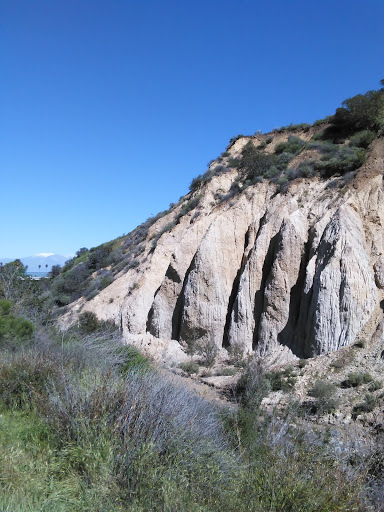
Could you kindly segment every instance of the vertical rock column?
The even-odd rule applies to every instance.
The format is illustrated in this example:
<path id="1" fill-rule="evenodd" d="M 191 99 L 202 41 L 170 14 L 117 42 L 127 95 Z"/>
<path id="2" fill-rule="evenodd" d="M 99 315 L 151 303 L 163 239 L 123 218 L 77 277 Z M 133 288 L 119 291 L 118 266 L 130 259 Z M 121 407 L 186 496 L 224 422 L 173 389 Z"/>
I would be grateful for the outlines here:
<path id="1" fill-rule="evenodd" d="M 357 334 L 368 320 L 376 306 L 378 298 L 373 274 L 366 249 L 363 230 L 360 218 L 350 206 L 344 204 L 334 214 L 323 233 L 318 250 L 312 290 L 312 295 L 307 318 L 305 348 L 306 356 L 314 356 L 339 349 L 353 342 Z"/>

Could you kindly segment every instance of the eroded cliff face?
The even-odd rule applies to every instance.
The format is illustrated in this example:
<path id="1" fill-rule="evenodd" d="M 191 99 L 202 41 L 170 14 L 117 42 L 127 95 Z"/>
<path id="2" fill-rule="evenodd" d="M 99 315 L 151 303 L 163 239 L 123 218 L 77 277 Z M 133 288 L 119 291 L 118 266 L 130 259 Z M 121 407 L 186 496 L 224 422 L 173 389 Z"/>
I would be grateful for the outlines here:
<path id="1" fill-rule="evenodd" d="M 245 352 L 255 352 L 263 356 L 283 360 L 298 357 L 310 357 L 339 349 L 354 342 L 381 302 L 384 283 L 384 265 L 383 140 L 376 140 L 371 148 L 368 160 L 351 181 L 340 189 L 334 178 L 327 180 L 316 178 L 294 180 L 286 193 L 277 192 L 275 184 L 264 181 L 220 202 L 217 196 L 228 192 L 235 176 L 235 171 L 215 177 L 199 191 L 202 196 L 198 208 L 183 216 L 170 231 L 163 233 L 153 248 L 149 239 L 177 217 L 177 209 L 152 226 L 140 266 L 120 275 L 114 282 L 91 301 L 77 303 L 71 310 L 72 315 L 86 310 L 95 312 L 100 319 L 111 319 L 121 326 L 126 339 L 163 355 L 169 352 L 182 357 L 184 345 L 202 339 L 210 339 L 222 350 L 237 344 Z M 240 139 L 230 150 L 235 157 L 246 141 Z"/>

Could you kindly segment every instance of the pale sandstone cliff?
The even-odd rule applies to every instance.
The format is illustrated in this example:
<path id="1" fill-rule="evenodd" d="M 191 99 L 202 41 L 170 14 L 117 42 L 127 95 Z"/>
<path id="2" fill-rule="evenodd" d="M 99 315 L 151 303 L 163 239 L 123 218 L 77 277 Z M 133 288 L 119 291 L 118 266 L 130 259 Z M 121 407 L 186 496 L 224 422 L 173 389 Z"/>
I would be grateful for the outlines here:
<path id="1" fill-rule="evenodd" d="M 154 249 L 149 238 L 139 267 L 120 274 L 114 282 L 89 302 L 77 301 L 65 319 L 72 322 L 79 311 L 93 311 L 101 319 L 111 319 L 122 327 L 125 338 L 161 357 L 184 358 L 183 346 L 199 339 L 211 339 L 222 350 L 237 344 L 246 352 L 252 352 L 281 361 L 299 357 L 309 357 L 336 350 L 353 343 L 369 320 L 381 300 L 384 283 L 384 265 L 383 140 L 375 140 L 366 162 L 350 183 L 341 188 L 329 186 L 335 179 L 325 180 L 318 178 L 294 180 L 286 193 L 278 193 L 275 185 L 265 180 L 220 203 L 216 195 L 228 193 L 237 171 L 231 171 L 215 177 L 198 192 L 202 195 L 198 208 L 183 216 L 171 230 L 162 234 Z M 149 237 L 174 220 L 179 207 L 150 227 Z M 231 154 L 235 157 L 248 140 L 242 137 L 231 147 Z"/>

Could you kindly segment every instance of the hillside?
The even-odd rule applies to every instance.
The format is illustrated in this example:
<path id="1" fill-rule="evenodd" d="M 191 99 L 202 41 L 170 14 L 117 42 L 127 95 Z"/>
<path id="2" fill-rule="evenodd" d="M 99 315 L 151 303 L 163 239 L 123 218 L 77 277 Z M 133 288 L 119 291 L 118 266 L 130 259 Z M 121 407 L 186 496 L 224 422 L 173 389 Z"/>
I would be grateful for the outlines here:
<path id="1" fill-rule="evenodd" d="M 73 323 L 80 312 L 94 312 L 99 319 L 112 321 L 122 329 L 125 339 L 160 358 L 178 361 L 186 358 L 186 349 L 196 343 L 212 343 L 224 354 L 228 349 L 257 354 L 275 363 L 321 355 L 355 343 L 365 328 L 365 336 L 371 336 L 382 319 L 381 303 L 384 283 L 383 196 L 384 145 L 379 125 L 372 117 L 365 119 L 359 96 L 348 100 L 335 115 L 312 125 L 296 125 L 265 134 L 235 137 L 224 153 L 211 163 L 207 172 L 192 181 L 190 193 L 169 209 L 137 228 L 127 236 L 78 255 L 56 280 L 58 305 L 70 304 L 61 322 Z M 376 105 L 375 120 L 382 111 L 382 89 L 358 95 Z"/>

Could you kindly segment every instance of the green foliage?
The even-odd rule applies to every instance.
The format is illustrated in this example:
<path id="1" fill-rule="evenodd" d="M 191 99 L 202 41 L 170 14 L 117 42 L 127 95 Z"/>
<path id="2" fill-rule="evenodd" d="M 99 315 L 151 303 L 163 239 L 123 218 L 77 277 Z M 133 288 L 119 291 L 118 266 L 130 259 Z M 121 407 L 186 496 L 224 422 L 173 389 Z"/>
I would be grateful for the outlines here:
<path id="1" fill-rule="evenodd" d="M 229 158 L 228 161 L 228 167 L 231 168 L 238 168 L 240 164 L 240 159 L 236 158 Z"/>
<path id="2" fill-rule="evenodd" d="M 276 162 L 276 158 L 274 155 L 270 155 L 258 150 L 253 144 L 250 140 L 244 147 L 242 151 L 242 156 L 239 164 L 239 168 L 243 174 L 246 179 L 253 181 L 258 177 L 262 176 L 267 173 L 272 165 Z"/>
<path id="3" fill-rule="evenodd" d="M 37 303 L 37 298 L 39 294 L 39 285 L 25 274 L 27 267 L 23 265 L 20 260 L 16 260 L 0 266 L 0 299 L 10 300 L 18 311 L 31 307 L 36 309 Z"/>
<path id="4" fill-rule="evenodd" d="M 101 324 L 98 319 L 96 315 L 92 312 L 87 311 L 83 313 L 79 316 L 79 318 L 78 323 L 80 331 L 85 334 L 89 334 L 94 332 L 101 328 Z"/>
<path id="5" fill-rule="evenodd" d="M 196 195 L 184 203 L 180 211 L 180 216 L 184 216 L 185 215 L 197 207 L 201 199 L 201 195 Z"/>
<path id="6" fill-rule="evenodd" d="M 369 383 L 373 381 L 373 378 L 369 372 L 360 372 L 362 373 L 355 372 L 351 372 L 350 374 L 349 372 L 347 379 L 344 380 L 341 384 L 342 387 L 347 388 L 357 387 L 364 384 Z"/>
<path id="7" fill-rule="evenodd" d="M 281 390 L 284 391 L 288 391 L 294 388 L 296 381 L 296 376 L 294 370 L 292 366 L 289 366 L 284 369 L 280 371 L 271 372 L 266 374 L 267 379 L 269 380 L 272 391 L 277 391 Z"/>
<path id="8" fill-rule="evenodd" d="M 259 408 L 262 400 L 269 392 L 271 389 L 271 382 L 266 373 L 262 362 L 260 359 L 253 356 L 248 358 L 245 365 L 244 371 L 238 380 L 237 385 L 237 391 L 240 395 L 243 406 L 248 410 L 255 410 Z"/>
<path id="9" fill-rule="evenodd" d="M 325 118 L 317 120 L 313 123 L 313 126 L 319 126 L 330 122 L 331 118 L 331 116 L 326 116 Z"/>
<path id="10" fill-rule="evenodd" d="M 202 365 L 208 368 L 212 368 L 216 361 L 218 353 L 218 349 L 214 341 L 205 339 L 196 341 L 196 351 L 201 357 L 200 361 Z"/>
<path id="11" fill-rule="evenodd" d="M 323 380 L 317 380 L 309 391 L 309 395 L 317 399 L 317 404 L 320 414 L 329 413 L 334 411 L 338 407 L 338 402 L 334 395 L 338 391 L 335 385 L 331 383 L 327 382 Z"/>
<path id="12" fill-rule="evenodd" d="M 368 413 L 374 410 L 374 408 L 378 405 L 378 401 L 376 397 L 371 393 L 367 393 L 364 398 L 364 401 L 360 403 L 353 407 L 352 416 L 354 418 L 363 413 Z"/>
<path id="13" fill-rule="evenodd" d="M 154 511 L 217 512 L 224 510 L 230 512 L 294 510 L 300 512 L 343 512 L 356 509 L 357 497 L 361 490 L 361 482 L 341 470 L 318 436 L 306 439 L 306 433 L 288 428 L 293 419 L 261 414 L 258 405 L 269 386 L 259 360 L 249 360 L 243 406 L 221 418 L 213 405 L 200 399 L 190 391 L 151 369 L 145 372 L 138 370 L 137 353 L 133 348 L 108 346 L 94 338 L 93 342 L 80 341 L 59 346 L 51 342 L 27 350 L 4 354 L 0 361 L 0 391 L 2 398 L 0 433 L 1 466 L 0 505 L 11 510 L 38 510 L 44 512 L 71 510 L 77 511 L 134 512 Z"/>
<path id="14" fill-rule="evenodd" d="M 107 287 L 113 282 L 113 278 L 110 276 L 104 276 L 101 280 L 100 282 L 99 289 L 102 290 Z"/>
<path id="15" fill-rule="evenodd" d="M 302 139 L 298 138 L 300 137 L 290 136 L 287 142 L 282 142 L 276 145 L 275 150 L 275 154 L 280 154 L 284 152 L 294 155 L 298 154 L 304 147 L 305 143 Z"/>
<path id="16" fill-rule="evenodd" d="M 51 299 L 59 307 L 64 306 L 83 296 L 89 300 L 113 281 L 113 276 L 111 271 L 101 270 L 104 268 L 123 259 L 123 252 L 120 246 L 120 242 L 109 242 L 90 249 L 82 248 L 77 252 L 75 257 L 67 261 L 62 269 L 52 269 Z M 94 276 L 96 271 L 96 279 Z"/>
<path id="17" fill-rule="evenodd" d="M 229 142 L 227 148 L 227 150 L 239 139 L 245 136 L 242 134 L 238 134 L 240 135 L 234 136 L 229 140 Z"/>
<path id="18" fill-rule="evenodd" d="M 346 99 L 342 104 L 342 108 L 338 108 L 332 119 L 333 125 L 342 129 L 354 131 L 361 130 L 378 129 L 381 115 L 382 116 L 384 105 L 384 90 L 381 89 L 376 91 L 369 91 L 364 94 L 359 94 L 353 97 Z"/>
<path id="19" fill-rule="evenodd" d="M 118 368 L 121 375 L 126 376 L 129 372 L 133 371 L 137 371 L 144 372 L 148 371 L 151 367 L 150 363 L 148 359 L 142 355 L 138 349 L 132 345 L 124 345 L 115 350 L 119 357 L 119 363 Z"/>
<path id="20" fill-rule="evenodd" d="M 359 94 L 353 97 L 347 99 L 342 103 L 342 107 L 337 109 L 335 114 L 329 118 L 331 126 L 325 129 L 323 135 L 324 139 L 331 139 L 335 141 L 342 140 L 352 134 L 365 130 L 370 130 L 376 132 L 380 131 L 384 125 L 384 88 L 380 88 L 382 89 L 369 91 L 364 94 Z"/>
<path id="21" fill-rule="evenodd" d="M 361 148 L 341 147 L 335 155 L 330 157 L 324 156 L 320 162 L 316 162 L 315 168 L 327 176 L 330 176 L 336 173 L 344 174 L 344 173 L 352 171 L 360 167 L 365 162 L 365 150 Z"/>
<path id="22" fill-rule="evenodd" d="M 229 362 L 236 367 L 244 367 L 246 363 L 246 361 L 244 355 L 244 351 L 241 345 L 237 343 L 238 344 L 233 344 L 229 347 L 228 348 Z"/>
<path id="23" fill-rule="evenodd" d="M 308 123 L 304 123 L 294 124 L 290 123 L 292 124 L 286 126 L 282 126 L 278 131 L 284 132 L 285 131 L 301 131 L 308 132 L 311 127 L 312 126 Z"/>
<path id="24" fill-rule="evenodd" d="M 383 385 L 381 381 L 377 380 L 373 380 L 369 386 L 368 389 L 370 392 L 374 392 L 382 388 Z"/>
<path id="25" fill-rule="evenodd" d="M 366 153 L 364 149 L 356 146 L 342 146 L 326 141 L 313 142 L 308 145 L 308 149 L 314 149 L 323 154 L 319 160 L 311 160 L 301 163 L 298 168 L 301 175 L 306 176 L 311 176 L 319 173 L 325 177 L 329 177 L 335 174 L 340 174 L 342 175 L 355 170 L 361 166 L 364 162 Z"/>
<path id="26" fill-rule="evenodd" d="M 84 254 L 88 253 L 88 249 L 85 247 L 81 248 L 76 252 L 76 257 L 78 258 Z"/>
<path id="27" fill-rule="evenodd" d="M 12 303 L 10 300 L 4 299 L 5 300 L 0 300 L 0 315 L 3 316 L 9 316 L 12 310 Z"/>
<path id="28" fill-rule="evenodd" d="M 39 394 L 44 393 L 47 385 L 51 380 L 58 381 L 61 374 L 59 365 L 47 355 L 33 352 L 17 352 L 4 358 L 0 363 L 0 396 L 3 403 L 8 406 L 29 407 L 33 398 Z"/>
<path id="29" fill-rule="evenodd" d="M 198 363 L 192 360 L 184 362 L 183 361 L 180 365 L 180 367 L 183 371 L 189 375 L 196 374 L 199 372 L 200 367 Z"/>
<path id="30" fill-rule="evenodd" d="M 12 313 L 13 306 L 11 300 L 0 300 L 0 343 L 6 341 L 11 341 L 22 342 L 32 337 L 34 333 L 35 327 L 32 322 L 21 317 L 14 316 Z"/>
<path id="31" fill-rule="evenodd" d="M 286 176 L 280 176 L 278 180 L 277 179 L 278 190 L 283 193 L 284 193 L 287 191 L 289 183 L 288 177 Z"/>
<path id="32" fill-rule="evenodd" d="M 216 375 L 225 376 L 233 376 L 237 374 L 238 372 L 239 371 L 235 368 L 225 367 L 227 368 L 224 368 L 217 370 Z"/>
<path id="33" fill-rule="evenodd" d="M 368 130 L 365 130 L 358 132 L 350 138 L 349 145 L 366 149 L 371 143 L 374 139 L 376 135 L 373 131 Z"/>
<path id="34" fill-rule="evenodd" d="M 204 182 L 204 176 L 200 174 L 198 176 L 193 179 L 189 187 L 189 190 L 193 192 L 197 190 L 201 187 Z"/>

